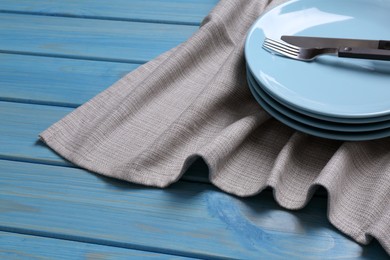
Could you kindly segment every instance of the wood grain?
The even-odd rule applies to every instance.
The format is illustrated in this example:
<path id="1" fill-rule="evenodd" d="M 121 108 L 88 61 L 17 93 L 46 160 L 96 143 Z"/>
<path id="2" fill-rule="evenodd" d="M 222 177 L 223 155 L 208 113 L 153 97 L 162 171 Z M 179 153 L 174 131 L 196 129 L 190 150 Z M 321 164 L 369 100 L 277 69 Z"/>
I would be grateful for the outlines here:
<path id="1" fill-rule="evenodd" d="M 110 62 L 81 60 L 60 58 L 7 54 L 0 54 L 0 100 L 60 106 L 76 107 L 82 104 L 106 88 L 125 75 L 139 66 L 138 64 Z"/>
<path id="2" fill-rule="evenodd" d="M 283 259 L 290 257 L 302 259 L 311 259 L 325 256 L 342 258 L 371 256 L 381 260 L 385 255 L 374 245 L 365 249 L 334 230 L 326 220 L 326 200 L 317 198 L 306 208 L 297 212 L 286 212 L 274 203 L 270 193 L 264 193 L 260 196 L 244 200 L 219 192 L 210 185 L 180 182 L 165 190 L 143 187 L 124 182 L 95 175 L 82 170 L 72 168 L 5 161 L 0 161 L 2 172 L 0 176 L 0 230 L 11 232 L 21 232 L 36 235 L 56 237 L 75 241 L 194 257 L 207 258 L 224 258 L 257 259 L 261 256 Z"/>
<path id="3" fill-rule="evenodd" d="M 4 159 L 18 161 L 31 162 L 72 167 L 76 167 L 64 159 L 51 150 L 40 141 L 38 136 L 41 132 L 73 110 L 72 108 L 54 106 L 38 105 L 10 102 L 0 102 L 0 129 L 0 159 Z M 208 182 L 208 169 L 206 165 L 201 162 L 197 162 L 191 167 L 187 171 L 183 178 L 187 180 L 194 180 L 202 182 Z"/>
<path id="4" fill-rule="evenodd" d="M 41 259 L 88 259 L 92 260 L 101 259 L 109 260 L 134 259 L 175 259 L 182 260 L 191 258 L 141 251 L 101 245 L 78 242 L 60 239 L 55 239 L 51 238 L 26 235 L 16 233 L 0 232 L 0 259 L 24 259 L 28 260 Z"/>
<path id="5" fill-rule="evenodd" d="M 64 257 L 93 259 L 164 258 L 194 257 L 198 258 L 275 259 L 388 259 L 387 253 L 376 243 L 362 247 L 341 234 L 330 225 L 326 217 L 327 197 L 314 197 L 308 206 L 297 212 L 287 211 L 279 207 L 274 201 L 270 191 L 263 192 L 258 196 L 246 199 L 240 199 L 221 192 L 207 182 L 207 166 L 198 162 L 183 178 L 192 182 L 181 181 L 164 190 L 143 187 L 97 175 L 74 167 L 38 141 L 39 133 L 130 71 L 186 40 L 197 30 L 202 19 L 218 0 L 113 0 L 109 2 L 101 0 L 68 1 L 50 0 L 2 0 L 0 5 L 0 107 L 0 258 L 55 258 L 57 253 Z"/>
<path id="6" fill-rule="evenodd" d="M 175 47 L 189 38 L 199 28 L 196 26 L 169 24 L 113 21 L 58 17 L 0 13 L 0 39 L 0 52 L 7 53 L 20 53 L 34 55 L 63 57 L 79 59 L 111 61 L 134 63 L 144 63 L 154 58 L 163 52 Z"/>
<path id="7" fill-rule="evenodd" d="M 202 20 L 216 4 L 218 0 L 146 0 L 112 0 L 108 2 L 103 0 L 66 0 L 68 1 L 54 0 L 50 1 L 44 0 L 20 0 L 16 1 L 10 0 L 2 0 L 0 3 L 0 12 L 13 12 L 44 15 L 51 15 L 77 17 L 99 19 L 126 20 L 131 20 L 145 21 L 159 23 L 169 23 L 184 24 L 199 25 Z"/>

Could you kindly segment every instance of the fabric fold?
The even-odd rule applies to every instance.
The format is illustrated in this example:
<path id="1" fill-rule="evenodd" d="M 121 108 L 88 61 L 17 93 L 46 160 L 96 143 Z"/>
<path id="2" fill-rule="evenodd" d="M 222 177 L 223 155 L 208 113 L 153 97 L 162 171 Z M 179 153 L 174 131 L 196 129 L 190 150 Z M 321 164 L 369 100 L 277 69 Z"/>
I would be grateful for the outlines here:
<path id="1" fill-rule="evenodd" d="M 257 194 L 267 187 L 273 187 L 276 201 L 282 206 L 289 209 L 299 209 L 307 204 L 315 190 L 322 185 L 329 193 L 328 218 L 336 227 L 360 243 L 366 244 L 374 236 L 390 254 L 390 150 L 390 138 L 364 142 L 343 142 L 323 139 L 297 132 L 270 117 L 253 98 L 247 86 L 244 55 L 244 44 L 247 31 L 262 12 L 283 1 L 265 1 L 257 0 L 235 1 L 222 0 L 204 20 L 198 31 L 187 41 L 135 70 L 43 132 L 40 136 L 45 143 L 62 156 L 76 165 L 100 174 L 140 184 L 161 187 L 165 187 L 177 181 L 196 158 L 202 157 L 209 167 L 211 182 L 222 190 L 240 196 L 249 196 Z"/>

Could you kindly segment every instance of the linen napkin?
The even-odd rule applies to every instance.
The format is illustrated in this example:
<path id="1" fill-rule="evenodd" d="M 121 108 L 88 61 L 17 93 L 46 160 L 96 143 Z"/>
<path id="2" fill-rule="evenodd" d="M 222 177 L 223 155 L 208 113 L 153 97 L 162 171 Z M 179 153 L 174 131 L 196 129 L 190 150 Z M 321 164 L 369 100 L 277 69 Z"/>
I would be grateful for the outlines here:
<path id="1" fill-rule="evenodd" d="M 314 137 L 296 131 L 271 118 L 258 104 L 251 95 L 246 82 L 244 43 L 248 29 L 265 10 L 283 1 L 252 0 L 238 1 L 222 0 L 204 20 L 198 31 L 187 41 L 135 70 L 43 132 L 40 136 L 45 143 L 65 158 L 79 166 L 97 173 L 145 185 L 165 187 L 178 180 L 196 158 L 202 157 L 210 169 L 209 179 L 212 183 L 224 191 L 240 196 L 256 195 L 268 186 L 273 188 L 276 201 L 282 206 L 289 209 L 303 208 L 319 185 L 325 187 L 329 195 L 328 219 L 340 230 L 360 243 L 367 244 L 374 236 L 390 254 L 390 138 L 364 142 L 341 142 Z"/>

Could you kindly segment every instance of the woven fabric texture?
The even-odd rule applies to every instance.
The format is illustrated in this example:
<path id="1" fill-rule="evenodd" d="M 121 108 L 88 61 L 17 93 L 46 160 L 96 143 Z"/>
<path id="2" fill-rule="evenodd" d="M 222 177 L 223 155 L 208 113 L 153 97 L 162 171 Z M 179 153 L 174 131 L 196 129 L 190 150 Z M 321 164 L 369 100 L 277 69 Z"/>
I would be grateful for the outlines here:
<path id="1" fill-rule="evenodd" d="M 189 40 L 135 70 L 43 132 L 40 139 L 65 158 L 79 166 L 100 174 L 150 186 L 165 187 L 178 180 L 196 158 L 202 157 L 210 169 L 209 179 L 212 183 L 224 191 L 240 196 L 249 196 L 257 194 L 267 187 L 273 187 L 276 201 L 282 206 L 289 209 L 303 208 L 319 185 L 328 191 L 329 199 L 328 218 L 337 228 L 357 241 L 366 245 L 374 236 L 390 255 L 390 138 L 363 142 L 341 142 L 314 137 L 295 131 L 270 117 L 253 98 L 247 87 L 244 54 L 244 42 L 248 29 L 265 10 L 283 2 L 256 0 L 234 1 L 222 0 L 204 20 L 200 28 Z"/>

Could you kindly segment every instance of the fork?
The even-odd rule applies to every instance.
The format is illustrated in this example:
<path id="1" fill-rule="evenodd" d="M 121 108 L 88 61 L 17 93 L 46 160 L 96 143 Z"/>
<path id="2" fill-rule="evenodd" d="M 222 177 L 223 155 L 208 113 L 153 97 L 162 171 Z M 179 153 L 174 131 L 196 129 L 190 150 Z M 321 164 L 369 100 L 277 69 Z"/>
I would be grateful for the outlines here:
<path id="1" fill-rule="evenodd" d="M 355 58 L 371 59 L 380 60 L 390 60 L 390 52 L 387 50 L 382 50 L 376 49 L 348 47 L 332 48 L 327 47 L 325 48 L 303 48 L 293 45 L 287 43 L 282 41 L 277 41 L 267 38 L 266 37 L 263 43 L 263 48 L 268 51 L 276 54 L 288 57 L 293 59 L 305 61 L 309 61 L 314 60 L 317 56 L 326 54 L 331 55 L 337 55 L 338 57 Z"/>

